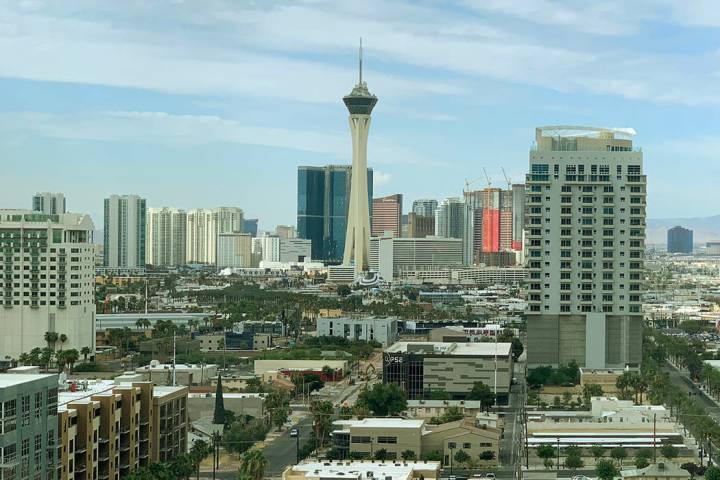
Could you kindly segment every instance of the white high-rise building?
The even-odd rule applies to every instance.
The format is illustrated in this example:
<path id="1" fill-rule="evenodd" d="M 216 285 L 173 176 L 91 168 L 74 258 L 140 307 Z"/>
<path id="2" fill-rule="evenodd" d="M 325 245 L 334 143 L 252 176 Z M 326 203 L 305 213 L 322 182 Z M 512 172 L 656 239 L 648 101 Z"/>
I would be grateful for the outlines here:
<path id="1" fill-rule="evenodd" d="M 222 233 L 242 233 L 244 225 L 244 216 L 242 208 L 232 207 L 221 207 L 210 209 L 194 209 L 189 211 L 187 215 L 186 242 L 186 255 L 187 263 L 195 263 L 216 264 L 218 235 Z"/>
<path id="2" fill-rule="evenodd" d="M 161 266 L 166 267 L 184 265 L 186 261 L 186 241 L 187 215 L 185 211 L 174 208 L 165 207 L 161 208 L 147 208 L 147 224 L 146 263 L 155 266 Z"/>
<path id="3" fill-rule="evenodd" d="M 34 195 L 32 201 L 32 211 L 41 212 L 47 214 L 59 214 L 66 213 L 66 200 L 63 193 L 47 192 L 39 192 Z"/>
<path id="4" fill-rule="evenodd" d="M 69 213 L 54 215 L 43 214 L 29 210 L 0 210 L 0 269 L 2 293 L 0 300 L 0 358 L 8 356 L 17 359 L 20 354 L 29 352 L 34 347 L 46 348 L 45 333 L 52 332 L 68 337 L 62 345 L 58 340 L 56 347 L 81 349 L 86 346 L 94 352 L 95 340 L 95 324 L 93 223 L 89 215 Z"/>
<path id="5" fill-rule="evenodd" d="M 466 205 L 464 201 L 458 198 L 447 198 L 440 203 L 437 208 L 435 214 L 435 236 L 447 238 L 463 238 L 464 230 L 464 225 Z"/>
<path id="6" fill-rule="evenodd" d="M 146 200 L 136 195 L 127 195 L 121 196 L 113 195 L 104 200 L 104 266 L 112 268 L 131 268 L 144 267 L 145 263 L 146 229 Z"/>
<path id="7" fill-rule="evenodd" d="M 343 265 L 354 265 L 356 275 L 369 269 L 369 245 L 371 233 L 370 226 L 370 213 L 368 195 L 368 183 L 366 175 L 355 174 L 351 176 L 351 186 L 344 254 Z M 362 43 L 360 47 L 359 80 L 349 95 L 342 98 L 348 109 L 353 151 L 352 158 L 352 172 L 367 172 L 367 149 L 368 135 L 371 122 L 371 112 L 378 100 L 376 96 L 371 94 L 362 78 Z"/>
<path id="8" fill-rule="evenodd" d="M 247 268 L 252 266 L 252 243 L 253 237 L 248 233 L 219 233 L 218 238 L 217 263 L 217 269 L 230 268 Z"/>
<path id="9" fill-rule="evenodd" d="M 262 262 L 297 262 L 311 259 L 311 240 L 307 239 L 293 238 L 285 238 L 278 235 L 266 234 L 253 240 L 259 240 L 259 251 L 262 253 Z"/>
<path id="10" fill-rule="evenodd" d="M 565 365 L 572 361 L 589 368 L 621 367 L 640 364 L 642 355 L 642 326 L 641 297 L 643 286 L 643 262 L 645 243 L 646 178 L 643 172 L 643 153 L 632 146 L 633 130 L 560 126 L 537 128 L 536 145 L 529 153 L 530 172 L 527 176 L 526 193 L 526 262 L 530 276 L 527 284 L 528 304 L 527 317 L 528 365 Z"/>

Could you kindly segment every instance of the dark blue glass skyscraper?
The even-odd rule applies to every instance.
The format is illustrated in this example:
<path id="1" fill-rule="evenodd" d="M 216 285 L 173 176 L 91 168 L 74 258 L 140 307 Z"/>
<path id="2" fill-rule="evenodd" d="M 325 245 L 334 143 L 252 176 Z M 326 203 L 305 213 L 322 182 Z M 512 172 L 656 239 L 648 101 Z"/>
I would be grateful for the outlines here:
<path id="1" fill-rule="evenodd" d="M 304 166 L 298 167 L 298 190 L 297 217 L 298 237 L 312 240 L 312 259 L 338 263 L 342 261 L 344 251 L 349 203 L 351 172 L 351 165 L 329 165 L 324 167 Z M 371 205 L 373 192 L 373 170 L 368 167 L 368 197 Z"/>
<path id="2" fill-rule="evenodd" d="M 693 251 L 693 231 L 680 226 L 676 226 L 667 230 L 667 251 L 670 253 L 680 253 L 691 254 Z"/>

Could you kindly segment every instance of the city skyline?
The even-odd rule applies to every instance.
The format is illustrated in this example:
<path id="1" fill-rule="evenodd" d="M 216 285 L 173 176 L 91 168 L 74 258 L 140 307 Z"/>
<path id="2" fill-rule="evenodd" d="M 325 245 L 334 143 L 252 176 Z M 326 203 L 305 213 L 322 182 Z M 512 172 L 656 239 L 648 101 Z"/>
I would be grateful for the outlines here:
<path id="1" fill-rule="evenodd" d="M 496 184 L 502 183 L 501 165 L 515 182 L 523 177 L 528 140 L 536 126 L 561 123 L 636 127 L 638 144 L 649 156 L 649 218 L 716 215 L 713 185 L 718 99 L 712 88 L 714 43 L 718 18 L 697 5 L 685 9 L 670 1 L 663 8 L 644 3 L 631 15 L 616 16 L 618 5 L 590 6 L 553 2 L 554 8 L 541 8 L 531 0 L 507 6 L 494 2 L 468 6 L 460 2 L 434 8 L 403 3 L 359 9 L 350 4 L 239 7 L 223 1 L 201 9 L 179 3 L 167 14 L 184 26 L 183 33 L 153 21 L 162 8 L 156 4 L 122 8 L 96 3 L 77 10 L 69 3 L 51 6 L 36 2 L 1 7 L 8 26 L 0 36 L 0 51 L 6 54 L 0 84 L 17 94 L 0 99 L 0 153 L 5 160 L 8 186 L 0 195 L 0 202 L 7 207 L 26 208 L 16 200 L 43 190 L 65 192 L 71 211 L 89 212 L 97 225 L 102 221 L 102 198 L 121 191 L 148 198 L 148 206 L 189 209 L 198 204 L 238 205 L 265 228 L 294 222 L 294 190 L 277 187 L 280 202 L 260 202 L 270 185 L 292 185 L 298 165 L 350 164 L 349 136 L 343 126 L 346 112 L 339 100 L 355 77 L 356 38 L 365 37 L 367 76 L 373 78 L 374 92 L 382 98 L 367 161 L 376 168 L 376 196 L 402 193 L 409 202 L 422 197 L 443 198 L 461 195 L 464 178 L 480 177 L 485 166 Z M 662 193 L 690 184 L 682 206 Z M 301 17 L 306 28 L 277 28 Z M 44 171 L 43 179 L 32 178 L 29 162 Z M 320 24 L 342 26 L 342 31 L 315 28 Z M 158 66 L 156 76 L 144 75 L 148 65 Z M 678 157 L 690 168 L 676 169 Z M 593 25 L 577 21 L 592 15 Z M 691 175 L 699 167 L 709 174 Z M 61 57 L 64 68 L 52 68 Z"/>

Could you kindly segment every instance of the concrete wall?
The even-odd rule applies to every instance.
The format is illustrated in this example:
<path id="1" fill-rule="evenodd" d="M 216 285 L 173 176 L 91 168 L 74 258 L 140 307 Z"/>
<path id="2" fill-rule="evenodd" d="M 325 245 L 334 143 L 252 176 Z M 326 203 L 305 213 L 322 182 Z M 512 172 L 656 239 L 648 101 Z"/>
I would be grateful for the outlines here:
<path id="1" fill-rule="evenodd" d="M 225 409 L 233 411 L 237 417 L 244 415 L 248 415 L 252 417 L 257 418 L 264 416 L 265 412 L 264 408 L 265 398 L 257 396 L 236 396 L 232 394 L 224 394 L 223 399 Z M 215 400 L 215 394 L 204 397 L 190 396 L 188 399 L 188 413 L 190 421 L 196 421 L 202 418 L 212 417 L 214 412 Z"/>

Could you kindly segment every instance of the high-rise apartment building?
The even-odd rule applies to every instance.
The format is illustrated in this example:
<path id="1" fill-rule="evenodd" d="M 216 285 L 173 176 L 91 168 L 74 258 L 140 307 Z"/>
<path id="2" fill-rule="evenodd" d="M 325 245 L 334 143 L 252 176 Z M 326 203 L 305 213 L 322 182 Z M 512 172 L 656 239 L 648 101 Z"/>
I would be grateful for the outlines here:
<path id="1" fill-rule="evenodd" d="M 55 215 L 42 214 L 28 210 L 0 210 L 0 269 L 2 292 L 0 314 L 0 353 L 17 359 L 20 354 L 29 352 L 32 348 L 48 346 L 43 336 L 48 332 L 68 335 L 62 348 L 81 348 L 88 345 L 94 352 L 95 340 L 94 264 L 94 249 L 92 241 L 94 226 L 88 215 L 70 213 Z"/>
<path id="2" fill-rule="evenodd" d="M 693 231 L 679 226 L 675 226 L 667 230 L 667 249 L 668 253 L 678 253 L 691 254 L 693 251 Z"/>
<path id="3" fill-rule="evenodd" d="M 145 263 L 146 231 L 146 200 L 136 195 L 113 195 L 104 200 L 104 266 L 114 268 L 131 268 L 144 267 Z"/>
<path id="4" fill-rule="evenodd" d="M 424 238 L 427 236 L 433 236 L 435 233 L 435 216 L 423 216 L 411 211 L 408 215 L 407 232 L 407 238 Z"/>
<path id="5" fill-rule="evenodd" d="M 530 170 L 526 184 L 526 229 L 528 242 L 526 256 L 530 277 L 527 284 L 528 304 L 527 317 L 528 365 L 563 365 L 573 361 L 590 368 L 622 367 L 641 363 L 643 264 L 645 234 L 646 178 L 643 172 L 643 155 L 632 144 L 633 129 L 563 127 L 540 127 L 536 131 L 536 145 L 529 153 Z"/>
<path id="6" fill-rule="evenodd" d="M 449 238 L 463 238 L 465 219 L 466 204 L 458 198 L 447 198 L 440 203 L 437 208 L 435 214 L 435 235 L 440 237 Z"/>
<path id="7" fill-rule="evenodd" d="M 146 233 L 146 264 L 163 267 L 179 266 L 186 264 L 186 241 L 187 215 L 185 211 L 174 208 L 162 207 L 164 208 L 147 208 Z"/>
<path id="8" fill-rule="evenodd" d="M 412 207 L 412 211 L 419 216 L 428 217 L 434 217 L 438 204 L 437 200 L 433 199 L 418 199 L 413 202 Z"/>
<path id="9" fill-rule="evenodd" d="M 249 233 L 221 233 L 218 235 L 217 248 L 217 269 L 228 268 L 248 268 L 252 266 L 252 241 L 253 239 Z"/>
<path id="10" fill-rule="evenodd" d="M 329 165 L 324 167 L 302 166 L 298 167 L 298 188 L 297 217 L 298 237 L 311 240 L 312 244 L 312 259 L 333 262 L 341 262 L 343 257 L 347 225 L 352 169 L 350 165 Z M 372 184 L 373 174 L 372 168 L 367 168 L 368 202 L 371 202 L 373 188 Z"/>
<path id="11" fill-rule="evenodd" d="M 441 268 L 458 267 L 463 264 L 462 240 L 429 236 L 421 238 L 372 237 L 370 248 L 370 266 L 372 270 L 378 272 L 384 280 L 389 282 L 401 277 L 406 271 L 431 270 Z"/>
<path id="12" fill-rule="evenodd" d="M 216 264 L 218 235 L 226 233 L 243 233 L 244 224 L 243 209 L 235 207 L 221 207 L 210 209 L 194 209 L 189 211 L 187 215 L 186 252 L 187 263 L 193 263 Z"/>
<path id="13" fill-rule="evenodd" d="M 401 237 L 402 196 L 402 194 L 395 194 L 386 197 L 374 198 L 372 202 L 372 209 L 373 213 L 371 229 L 372 236 L 381 236 L 390 231 L 394 237 Z"/>
<path id="14" fill-rule="evenodd" d="M 511 184 L 512 198 L 512 232 L 511 249 L 517 251 L 522 251 L 524 247 L 524 230 L 525 190 L 525 184 Z"/>
<path id="15" fill-rule="evenodd" d="M 34 195 L 32 201 L 32 211 L 55 215 L 65 213 L 67 212 L 66 205 L 66 200 L 63 193 L 47 192 L 39 192 Z"/>
<path id="16" fill-rule="evenodd" d="M 0 451 L 2 455 L 0 476 L 4 479 L 56 479 L 57 467 L 56 446 L 58 435 L 57 405 L 58 399 L 58 390 L 57 375 L 0 374 L 0 392 L 1 420 Z"/>
<path id="17" fill-rule="evenodd" d="M 296 238 L 285 238 L 278 235 L 266 235 L 253 240 L 258 240 L 260 244 L 259 250 L 262 255 L 262 261 L 267 262 L 300 262 L 311 259 L 311 241 L 306 239 Z"/>

